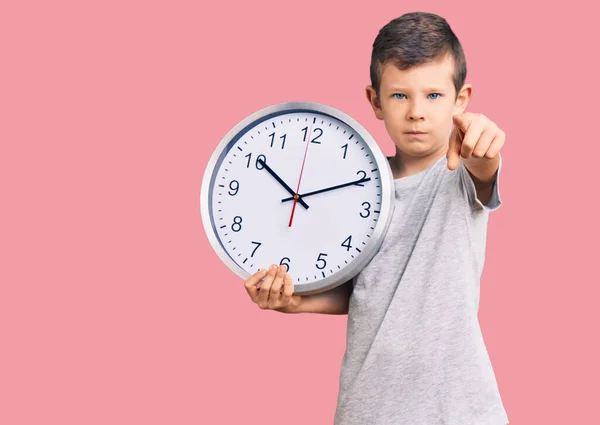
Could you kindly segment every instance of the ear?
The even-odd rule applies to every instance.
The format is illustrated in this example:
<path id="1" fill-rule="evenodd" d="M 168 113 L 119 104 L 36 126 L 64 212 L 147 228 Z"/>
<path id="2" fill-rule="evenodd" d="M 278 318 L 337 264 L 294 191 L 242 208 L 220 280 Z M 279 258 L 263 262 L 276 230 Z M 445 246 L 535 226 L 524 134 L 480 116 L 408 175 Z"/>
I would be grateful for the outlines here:
<path id="1" fill-rule="evenodd" d="M 366 86 L 366 96 L 376 116 L 379 120 L 383 120 L 383 112 L 381 106 L 380 100 L 377 96 L 375 89 L 371 86 Z"/>
<path id="2" fill-rule="evenodd" d="M 473 93 L 473 88 L 471 84 L 464 84 L 458 94 L 453 111 L 453 115 L 459 114 L 463 113 L 466 109 L 470 100 L 471 100 Z"/>

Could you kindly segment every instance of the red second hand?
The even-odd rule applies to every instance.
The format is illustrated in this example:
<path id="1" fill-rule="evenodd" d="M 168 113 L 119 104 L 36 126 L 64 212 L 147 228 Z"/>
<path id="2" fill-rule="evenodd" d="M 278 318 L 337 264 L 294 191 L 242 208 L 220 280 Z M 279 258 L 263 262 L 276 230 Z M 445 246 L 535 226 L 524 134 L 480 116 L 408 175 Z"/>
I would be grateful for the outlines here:
<path id="1" fill-rule="evenodd" d="M 306 159 L 308 147 L 310 143 L 310 136 L 312 133 L 312 125 L 311 123 L 310 128 L 310 129 L 307 135 L 307 144 L 305 150 L 305 152 L 302 165 L 299 179 L 296 192 L 294 196 L 294 201 L 288 227 L 291 227 L 298 198 L 299 198 L 299 192 L 300 184 Z"/>

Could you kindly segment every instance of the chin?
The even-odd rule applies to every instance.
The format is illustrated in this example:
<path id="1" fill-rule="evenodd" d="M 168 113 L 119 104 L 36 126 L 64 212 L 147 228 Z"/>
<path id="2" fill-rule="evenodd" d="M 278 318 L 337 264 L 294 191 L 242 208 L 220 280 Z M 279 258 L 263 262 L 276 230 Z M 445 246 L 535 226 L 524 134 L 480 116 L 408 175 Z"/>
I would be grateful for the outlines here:
<path id="1" fill-rule="evenodd" d="M 414 141 L 404 141 L 400 143 L 396 143 L 397 148 L 401 151 L 407 154 L 415 156 L 424 155 L 430 154 L 433 148 L 431 143 L 420 141 Z"/>
<path id="2" fill-rule="evenodd" d="M 430 156 L 435 153 L 441 149 L 441 147 L 430 142 L 416 141 L 404 141 L 395 144 L 398 151 L 399 151 L 406 155 L 413 157 L 426 157 Z"/>

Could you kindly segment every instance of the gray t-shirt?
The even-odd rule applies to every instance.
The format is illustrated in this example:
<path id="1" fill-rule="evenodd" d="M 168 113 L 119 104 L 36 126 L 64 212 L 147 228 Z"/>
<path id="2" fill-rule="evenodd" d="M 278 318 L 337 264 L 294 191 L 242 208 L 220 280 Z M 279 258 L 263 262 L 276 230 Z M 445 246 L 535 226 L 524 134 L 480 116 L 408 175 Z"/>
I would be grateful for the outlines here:
<path id="1" fill-rule="evenodd" d="M 340 375 L 340 388 L 334 420 L 335 425 L 504 425 L 509 422 L 478 322 L 480 279 L 484 264 L 488 215 L 502 205 L 499 193 L 499 169 L 494 185 L 492 198 L 485 206 L 477 199 L 475 186 L 462 161 L 456 170 L 448 170 L 445 155 L 426 169 L 416 174 L 394 180 L 396 197 L 395 211 L 381 248 L 371 261 L 353 280 L 354 289 L 350 301 L 347 326 L 347 344 Z"/>

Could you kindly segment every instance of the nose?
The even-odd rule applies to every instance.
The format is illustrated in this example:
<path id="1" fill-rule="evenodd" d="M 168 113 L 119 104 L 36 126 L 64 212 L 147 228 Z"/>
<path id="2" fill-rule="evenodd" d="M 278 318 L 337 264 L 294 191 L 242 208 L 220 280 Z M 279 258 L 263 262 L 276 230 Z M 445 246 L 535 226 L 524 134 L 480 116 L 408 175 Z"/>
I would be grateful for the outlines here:
<path id="1" fill-rule="evenodd" d="M 419 102 L 413 101 L 412 101 L 408 109 L 407 114 L 407 119 L 410 121 L 420 121 L 424 120 L 425 116 L 423 108 Z"/>

